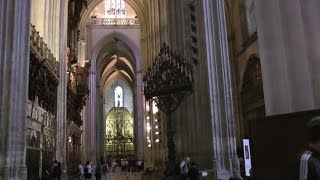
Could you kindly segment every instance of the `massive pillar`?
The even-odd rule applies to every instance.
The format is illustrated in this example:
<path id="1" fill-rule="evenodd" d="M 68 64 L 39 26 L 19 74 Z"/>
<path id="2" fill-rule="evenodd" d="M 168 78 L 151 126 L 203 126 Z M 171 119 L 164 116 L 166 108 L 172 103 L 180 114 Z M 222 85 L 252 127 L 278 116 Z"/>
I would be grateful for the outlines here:
<path id="1" fill-rule="evenodd" d="M 97 111 L 95 110 L 99 107 L 97 107 L 97 93 L 98 89 L 97 87 L 96 68 L 96 64 L 94 61 L 91 65 L 89 73 L 89 98 L 88 111 L 89 117 L 86 128 L 86 143 L 84 148 L 86 149 L 87 155 L 86 153 L 87 160 L 92 160 L 92 161 L 96 159 L 96 132 L 96 120 L 97 116 L 96 115 Z"/>
<path id="2" fill-rule="evenodd" d="M 30 29 L 30 8 L 31 10 L 30 0 L 12 0 L 8 1 L 0 1 L 0 85 L 0 179 L 27 179 L 27 170 L 25 165 L 26 153 L 26 107 L 28 91 L 29 52 L 30 53 L 29 39 Z"/>
<path id="3" fill-rule="evenodd" d="M 144 156 L 144 125 L 143 120 L 144 118 L 143 113 L 143 109 L 144 105 L 143 104 L 142 79 L 143 77 L 141 67 L 141 63 L 137 63 L 136 66 L 136 86 L 135 90 L 136 92 L 135 96 L 136 100 L 136 104 L 134 104 L 136 107 L 136 112 L 135 121 L 137 124 L 136 126 L 138 130 L 136 136 L 137 136 L 136 153 L 138 159 L 143 160 Z M 135 57 L 138 58 L 137 61 L 137 62 L 141 62 L 141 57 Z"/>
<path id="4" fill-rule="evenodd" d="M 60 46 L 58 47 L 59 51 L 59 55 L 56 59 L 60 62 L 59 73 L 59 83 L 57 93 L 58 93 L 57 98 L 57 114 L 56 143 L 56 159 L 62 163 L 64 171 L 66 170 L 66 143 L 67 139 L 66 138 L 67 134 L 66 130 L 67 116 L 67 74 L 66 75 L 67 69 L 67 59 L 66 52 L 67 46 L 66 48 L 67 42 L 67 19 L 68 11 L 67 7 L 68 0 L 60 0 L 60 18 L 59 16 L 60 27 L 59 32 Z"/>
<path id="5" fill-rule="evenodd" d="M 319 32 L 320 28 L 319 23 L 315 23 L 320 16 L 318 8 L 320 4 L 319 0 L 313 0 L 302 2 L 299 0 L 274 0 L 270 1 L 260 0 L 255 1 L 257 26 L 257 30 L 259 39 L 259 43 L 264 91 L 265 106 L 267 115 L 271 115 L 316 109 L 320 107 L 320 95 L 317 93 L 320 89 L 319 60 L 320 54 L 318 49 L 319 45 Z M 269 15 L 272 11 L 272 16 Z"/>
<path id="6" fill-rule="evenodd" d="M 236 142 L 234 122 L 233 102 L 231 82 L 230 67 L 228 53 L 227 36 L 225 16 L 224 5 L 224 0 L 204 0 L 203 2 L 205 31 L 208 73 L 211 119 L 212 123 L 213 159 L 215 175 L 215 179 L 220 179 L 227 180 L 231 176 L 239 173 L 238 161 L 236 151 Z"/>

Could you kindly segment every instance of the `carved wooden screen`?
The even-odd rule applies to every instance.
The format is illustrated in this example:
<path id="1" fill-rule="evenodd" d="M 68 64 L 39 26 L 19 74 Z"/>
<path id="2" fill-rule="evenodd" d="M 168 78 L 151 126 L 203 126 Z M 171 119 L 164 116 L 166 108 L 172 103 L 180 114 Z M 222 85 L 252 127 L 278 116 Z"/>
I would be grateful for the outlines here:
<path id="1" fill-rule="evenodd" d="M 30 53 L 29 76 L 28 99 L 27 107 L 26 132 L 26 153 L 27 175 L 28 179 L 49 179 L 51 171 L 52 164 L 55 157 L 56 143 L 56 117 L 57 97 L 58 75 L 57 69 L 58 65 L 52 57 L 52 55 L 45 55 L 41 56 L 40 50 L 43 52 L 49 49 L 44 50 L 46 46 L 36 47 L 40 44 L 44 44 L 44 42 L 37 43 L 33 42 L 35 38 L 32 36 L 39 37 L 39 35 L 36 36 L 35 29 L 33 29 L 31 40 L 32 40 Z M 49 56 L 53 59 L 48 59 Z"/>

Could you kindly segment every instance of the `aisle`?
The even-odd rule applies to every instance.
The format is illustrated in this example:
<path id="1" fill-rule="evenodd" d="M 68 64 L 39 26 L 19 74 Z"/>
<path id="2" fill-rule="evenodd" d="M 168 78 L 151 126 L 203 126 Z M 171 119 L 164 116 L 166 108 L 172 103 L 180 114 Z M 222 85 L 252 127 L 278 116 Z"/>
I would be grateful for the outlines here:
<path id="1" fill-rule="evenodd" d="M 109 176 L 108 180 L 142 180 L 142 174 L 140 173 L 125 173 L 118 172 L 114 173 L 110 173 Z"/>

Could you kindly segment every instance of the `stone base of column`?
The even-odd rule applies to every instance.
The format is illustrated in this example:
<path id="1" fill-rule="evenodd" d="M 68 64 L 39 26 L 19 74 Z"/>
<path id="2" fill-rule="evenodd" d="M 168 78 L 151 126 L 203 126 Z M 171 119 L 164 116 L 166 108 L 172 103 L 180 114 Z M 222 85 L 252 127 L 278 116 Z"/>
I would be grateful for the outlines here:
<path id="1" fill-rule="evenodd" d="M 12 166 L 8 167 L 4 167 L 2 170 L 3 174 L 0 179 L 13 180 L 23 180 L 27 179 L 27 170 L 26 166 Z"/>
<path id="2" fill-rule="evenodd" d="M 234 175 L 231 174 L 233 173 L 227 170 L 217 170 L 219 171 L 215 171 L 217 172 L 217 176 L 218 178 L 216 179 L 223 180 L 230 180 L 228 179 Z"/>
<path id="3" fill-rule="evenodd" d="M 67 180 L 68 178 L 67 171 L 65 170 L 63 170 L 63 173 L 61 177 L 62 180 Z"/>
<path id="4" fill-rule="evenodd" d="M 231 165 L 230 169 L 222 169 L 217 166 L 217 160 L 214 160 L 214 167 L 213 169 L 216 179 L 221 180 L 229 180 L 230 177 L 240 177 L 240 172 L 239 161 L 238 157 L 234 156 L 235 157 L 229 157 L 231 158 L 225 157 L 218 158 L 222 160 L 228 158 L 229 160 Z"/>

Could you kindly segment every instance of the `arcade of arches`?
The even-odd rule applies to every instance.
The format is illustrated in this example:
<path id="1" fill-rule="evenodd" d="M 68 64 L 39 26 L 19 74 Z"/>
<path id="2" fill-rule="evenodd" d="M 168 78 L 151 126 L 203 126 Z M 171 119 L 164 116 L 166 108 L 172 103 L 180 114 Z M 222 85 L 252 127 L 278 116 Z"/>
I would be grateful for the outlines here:
<path id="1" fill-rule="evenodd" d="M 320 16 L 319 0 L 308 0 L 302 4 L 300 0 L 278 0 L 272 1 L 258 0 L 69 0 L 0 0 L 0 179 L 49 179 L 54 159 L 62 164 L 62 179 L 73 179 L 80 161 L 91 161 L 96 166 L 102 158 L 110 163 L 124 159 L 131 162 L 144 161 L 144 171 L 124 174 L 110 173 L 110 179 L 143 179 L 179 179 L 176 175 L 167 172 L 168 163 L 174 157 L 177 164 L 187 156 L 196 164 L 199 170 L 207 172 L 207 179 L 226 180 L 233 176 L 250 177 L 257 180 L 278 179 L 293 179 L 293 164 L 297 154 L 305 148 L 306 140 L 304 125 L 309 118 L 320 114 L 320 79 L 319 68 L 320 24 L 316 23 Z M 151 99 L 145 96 L 145 76 L 153 72 L 152 66 L 163 43 L 190 64 L 193 74 L 188 74 L 185 69 L 178 65 L 179 71 L 189 77 L 193 84 L 192 92 L 183 98 L 169 118 L 162 110 L 157 98 Z M 165 73 L 158 80 L 172 78 L 171 85 L 176 86 L 180 80 L 175 77 L 166 77 Z M 244 139 L 250 141 L 250 146 L 244 146 Z M 248 157 L 252 162 L 248 166 Z"/>

